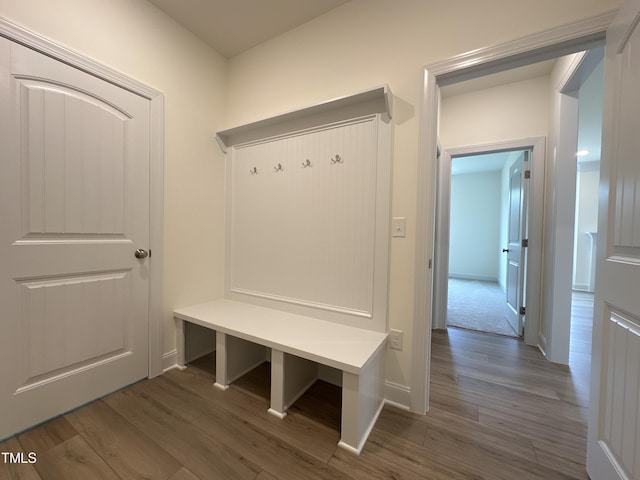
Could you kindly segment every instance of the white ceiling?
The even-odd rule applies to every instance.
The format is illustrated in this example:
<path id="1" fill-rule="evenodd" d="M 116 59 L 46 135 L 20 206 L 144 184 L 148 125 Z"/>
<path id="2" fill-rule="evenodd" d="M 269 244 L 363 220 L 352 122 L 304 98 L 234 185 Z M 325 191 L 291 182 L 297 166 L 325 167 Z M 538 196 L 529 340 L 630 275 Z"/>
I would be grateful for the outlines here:
<path id="1" fill-rule="evenodd" d="M 351 0 L 178 0 L 148 0 L 196 35 L 225 57 L 230 58 L 263 42 L 279 35 L 313 19 Z"/>

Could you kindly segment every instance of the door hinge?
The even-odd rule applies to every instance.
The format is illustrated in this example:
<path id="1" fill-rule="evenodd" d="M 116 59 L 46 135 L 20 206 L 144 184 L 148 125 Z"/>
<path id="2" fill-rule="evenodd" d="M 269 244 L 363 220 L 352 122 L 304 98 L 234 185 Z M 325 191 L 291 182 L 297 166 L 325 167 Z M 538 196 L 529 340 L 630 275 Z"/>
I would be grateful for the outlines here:
<path id="1" fill-rule="evenodd" d="M 528 244 L 528 239 L 523 239 L 522 242 L 522 247 L 526 247 L 530 246 Z"/>
<path id="2" fill-rule="evenodd" d="M 432 267 L 432 259 L 429 259 L 428 264 L 428 269 L 431 269 Z"/>
<path id="3" fill-rule="evenodd" d="M 524 173 L 524 178 L 526 179 L 530 179 L 531 175 L 531 171 L 529 170 L 525 170 Z"/>
<path id="4" fill-rule="evenodd" d="M 522 306 L 521 306 L 519 310 L 519 314 L 521 315 L 525 315 L 526 313 L 526 307 Z"/>

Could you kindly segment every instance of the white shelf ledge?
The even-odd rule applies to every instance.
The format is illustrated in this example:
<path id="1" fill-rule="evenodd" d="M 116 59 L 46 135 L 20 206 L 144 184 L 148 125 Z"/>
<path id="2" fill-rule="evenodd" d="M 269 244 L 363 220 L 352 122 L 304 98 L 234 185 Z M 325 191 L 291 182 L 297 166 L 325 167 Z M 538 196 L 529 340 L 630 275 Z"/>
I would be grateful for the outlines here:
<path id="1" fill-rule="evenodd" d="M 371 114 L 382 114 L 385 121 L 390 121 L 392 114 L 392 94 L 387 84 L 363 92 L 330 100 L 322 103 L 288 112 L 268 118 L 217 132 L 216 139 L 224 152 L 232 146 L 302 130 Z"/>

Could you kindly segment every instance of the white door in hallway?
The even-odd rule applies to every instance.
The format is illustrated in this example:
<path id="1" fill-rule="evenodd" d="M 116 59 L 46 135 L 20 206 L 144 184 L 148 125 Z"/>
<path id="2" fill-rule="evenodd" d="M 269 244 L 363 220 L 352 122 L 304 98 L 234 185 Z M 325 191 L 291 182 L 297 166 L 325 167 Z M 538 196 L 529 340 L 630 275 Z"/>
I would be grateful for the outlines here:
<path id="1" fill-rule="evenodd" d="M 506 294 L 505 317 L 518 336 L 523 336 L 523 313 L 521 309 L 524 305 L 526 250 L 523 246 L 523 241 L 526 237 L 527 222 L 526 224 L 527 201 L 525 172 L 528 162 L 529 151 L 524 151 L 512 165 L 509 172 L 508 235 L 508 247 L 502 251 L 507 254 L 506 281 Z"/>
<path id="2" fill-rule="evenodd" d="M 596 282 L 587 458 L 587 470 L 592 480 L 640 479 L 640 137 L 638 133 L 640 119 L 640 0 L 630 0 L 625 3 L 607 33 L 605 60 L 605 86 L 601 172 L 597 273 Z"/>
<path id="3" fill-rule="evenodd" d="M 0 439 L 148 376 L 148 352 L 149 258 L 135 258 L 135 250 L 149 248 L 149 102 L 145 99 L 105 81 L 0 37 L 0 204 Z"/>

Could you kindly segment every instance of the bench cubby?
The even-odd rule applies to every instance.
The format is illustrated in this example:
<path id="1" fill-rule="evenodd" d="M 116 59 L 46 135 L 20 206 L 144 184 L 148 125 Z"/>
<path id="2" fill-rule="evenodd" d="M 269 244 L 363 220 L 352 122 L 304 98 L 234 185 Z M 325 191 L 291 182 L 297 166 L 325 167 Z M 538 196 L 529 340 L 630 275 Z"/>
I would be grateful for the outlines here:
<path id="1" fill-rule="evenodd" d="M 271 389 L 269 413 L 281 418 L 286 417 L 286 410 L 318 379 L 318 365 L 325 365 L 342 371 L 342 410 L 340 446 L 355 453 L 360 452 L 384 404 L 383 390 L 384 382 L 384 357 L 387 334 L 338 324 L 313 318 L 230 300 L 223 299 L 175 310 L 178 333 L 178 365 L 184 369 L 185 323 L 192 323 L 216 331 L 216 387 L 224 390 L 236 379 L 264 362 L 269 350 L 271 355 Z"/>

